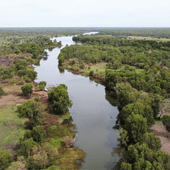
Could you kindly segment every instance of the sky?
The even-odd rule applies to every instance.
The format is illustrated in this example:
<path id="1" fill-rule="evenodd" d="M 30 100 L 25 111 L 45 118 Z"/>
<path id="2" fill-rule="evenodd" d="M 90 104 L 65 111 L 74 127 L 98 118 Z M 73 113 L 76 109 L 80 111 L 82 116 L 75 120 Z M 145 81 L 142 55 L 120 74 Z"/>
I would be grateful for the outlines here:
<path id="1" fill-rule="evenodd" d="M 0 27 L 170 27 L 170 0 L 1 0 L 0 5 Z"/>

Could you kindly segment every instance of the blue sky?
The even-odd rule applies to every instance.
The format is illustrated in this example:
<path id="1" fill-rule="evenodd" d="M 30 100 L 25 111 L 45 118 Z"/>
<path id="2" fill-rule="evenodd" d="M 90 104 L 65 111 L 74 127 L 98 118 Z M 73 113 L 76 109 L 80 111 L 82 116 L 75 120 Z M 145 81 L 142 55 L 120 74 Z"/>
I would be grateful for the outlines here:
<path id="1" fill-rule="evenodd" d="M 1 0 L 0 7 L 0 27 L 170 27 L 170 0 Z"/>

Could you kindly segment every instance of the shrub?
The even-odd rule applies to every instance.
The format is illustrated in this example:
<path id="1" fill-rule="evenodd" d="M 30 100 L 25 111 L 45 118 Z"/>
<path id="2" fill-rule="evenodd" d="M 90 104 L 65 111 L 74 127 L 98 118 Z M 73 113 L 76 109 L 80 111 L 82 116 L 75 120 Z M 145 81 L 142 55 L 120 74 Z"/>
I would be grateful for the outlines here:
<path id="1" fill-rule="evenodd" d="M 35 98 L 34 96 L 34 101 L 38 102 L 39 101 L 39 97 L 37 95 Z"/>
<path id="2" fill-rule="evenodd" d="M 33 140 L 33 138 L 28 139 L 26 140 L 21 142 L 21 146 L 19 152 L 19 154 L 23 155 L 25 158 L 29 158 L 27 157 L 31 155 L 31 151 L 35 144 L 36 146 L 36 144 Z"/>
<path id="3" fill-rule="evenodd" d="M 17 106 L 17 111 L 18 111 L 20 116 L 23 117 L 28 117 L 31 123 L 31 126 L 34 127 L 38 125 L 41 125 L 43 123 L 44 119 L 43 115 L 40 110 L 39 108 L 38 110 L 38 103 L 33 101 L 28 101 L 26 102 L 20 106 Z"/>
<path id="4" fill-rule="evenodd" d="M 164 125 L 169 132 L 170 132 L 170 115 L 163 115 L 163 116 L 162 120 Z"/>
<path id="5" fill-rule="evenodd" d="M 26 170 L 26 162 L 24 158 L 25 157 L 18 157 L 18 160 L 16 162 L 12 162 L 11 166 L 8 167 L 7 170 Z"/>
<path id="6" fill-rule="evenodd" d="M 63 140 L 65 144 L 65 145 L 67 148 L 74 147 L 74 140 L 68 136 L 66 136 L 66 138 L 65 136 Z"/>
<path id="7" fill-rule="evenodd" d="M 94 71 L 92 69 L 89 74 L 91 76 L 95 75 L 94 74 Z"/>
<path id="8" fill-rule="evenodd" d="M 75 60 L 71 60 L 70 63 L 70 65 L 74 65 L 76 63 Z"/>
<path id="9" fill-rule="evenodd" d="M 81 64 L 79 67 L 80 69 L 84 69 L 85 65 L 84 67 L 84 64 Z"/>
<path id="10" fill-rule="evenodd" d="M 28 159 L 28 164 L 29 162 L 28 168 L 31 169 L 44 169 L 46 167 L 50 167 L 48 166 L 54 165 L 56 164 L 56 160 L 58 155 L 58 153 L 57 149 L 52 147 L 50 144 L 46 143 L 42 144 L 41 143 L 41 147 L 40 145 L 36 145 L 31 149 L 30 156 Z"/>
<path id="11" fill-rule="evenodd" d="M 44 90 L 45 89 L 45 85 L 39 85 L 39 90 Z"/>
<path id="12" fill-rule="evenodd" d="M 46 84 L 46 81 L 41 81 L 39 84 L 39 86 L 42 85 L 46 86 L 47 82 Z"/>
<path id="13" fill-rule="evenodd" d="M 19 106 L 17 106 L 17 112 L 19 112 L 20 117 L 28 117 L 31 113 L 32 112 L 37 109 L 38 103 L 31 100 L 28 101 Z"/>
<path id="14" fill-rule="evenodd" d="M 5 80 L 5 79 L 9 79 L 10 77 L 7 75 L 3 75 L 2 79 Z"/>
<path id="15" fill-rule="evenodd" d="M 44 143 L 45 141 L 46 133 L 43 127 L 41 126 L 38 126 L 34 127 L 31 133 L 33 140 L 38 143 Z"/>
<path id="16" fill-rule="evenodd" d="M 26 70 L 18 70 L 17 73 L 17 75 L 21 77 L 22 76 L 26 75 Z"/>
<path id="17" fill-rule="evenodd" d="M 31 123 L 31 126 L 34 127 L 38 125 L 41 125 L 44 121 L 44 117 L 40 110 L 41 109 L 37 109 L 33 110 L 30 114 L 29 116 L 28 114 L 28 117 Z"/>
<path id="18" fill-rule="evenodd" d="M 29 97 L 31 96 L 29 95 L 31 95 L 33 91 L 32 88 L 33 88 L 32 84 L 27 84 L 23 86 L 22 85 L 21 89 L 24 95 L 24 96 Z"/>
<path id="19" fill-rule="evenodd" d="M 50 138 L 60 137 L 58 138 L 60 138 L 64 136 L 68 136 L 69 135 L 68 132 L 67 128 L 65 126 L 61 125 L 56 125 L 58 126 L 54 125 L 50 127 L 47 129 L 47 132 Z"/>
<path id="20" fill-rule="evenodd" d="M 37 72 L 36 72 L 32 70 L 28 70 L 27 73 L 28 78 L 29 78 L 33 81 L 37 76 Z"/>
<path id="21" fill-rule="evenodd" d="M 8 150 L 0 150 L 0 170 L 5 170 L 10 164 L 13 160 L 12 161 L 12 156 Z"/>
<path id="22" fill-rule="evenodd" d="M 3 95 L 5 93 L 2 87 L 0 85 L 0 95 Z"/>
<path id="23" fill-rule="evenodd" d="M 17 83 L 19 81 L 15 79 L 10 79 L 9 82 L 11 84 Z"/>

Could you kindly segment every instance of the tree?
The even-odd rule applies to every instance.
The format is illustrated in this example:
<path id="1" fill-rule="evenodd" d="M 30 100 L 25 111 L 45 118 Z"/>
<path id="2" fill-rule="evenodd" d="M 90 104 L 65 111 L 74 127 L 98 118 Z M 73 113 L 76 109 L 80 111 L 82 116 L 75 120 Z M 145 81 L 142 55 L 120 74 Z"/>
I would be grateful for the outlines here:
<path id="1" fill-rule="evenodd" d="M 34 145 L 36 145 L 36 142 L 33 141 L 33 138 L 31 138 L 24 141 L 21 141 L 21 147 L 19 151 L 19 153 L 25 157 L 25 158 L 29 158 L 27 157 L 31 155 L 31 151 Z"/>
<path id="2" fill-rule="evenodd" d="M 156 152 L 159 150 L 160 150 L 161 146 L 161 142 L 159 137 L 156 137 L 154 133 L 145 133 L 147 134 L 143 134 L 145 135 L 143 136 L 141 141 L 139 142 L 144 143 L 145 143 L 147 147 L 151 149 Z"/>
<path id="3" fill-rule="evenodd" d="M 170 132 L 170 115 L 163 115 L 163 116 L 162 120 L 164 125 L 169 132 Z"/>
<path id="4" fill-rule="evenodd" d="M 121 166 L 120 170 L 132 170 L 132 164 L 126 163 L 124 161 L 121 165 Z"/>
<path id="5" fill-rule="evenodd" d="M 65 57 L 64 59 L 64 55 L 61 51 L 58 57 L 59 61 L 59 66 L 62 66 L 63 62 L 64 64 Z"/>
<path id="6" fill-rule="evenodd" d="M 7 170 L 27 170 L 26 166 L 26 162 L 24 158 L 25 157 L 18 157 L 18 160 L 16 162 L 12 162 L 11 166 L 8 167 Z"/>
<path id="7" fill-rule="evenodd" d="M 145 105 L 141 103 L 137 102 L 131 104 L 129 104 L 123 107 L 120 113 L 120 116 L 117 117 L 120 119 L 120 123 L 122 127 L 124 126 L 127 118 L 133 111 L 134 114 L 138 114 L 141 115 L 145 118 L 147 118 L 148 125 L 150 125 L 154 124 L 154 121 L 153 112 L 150 106 L 145 104 Z"/>
<path id="8" fill-rule="evenodd" d="M 27 73 L 27 77 L 29 78 L 33 81 L 37 76 L 37 72 L 36 72 L 33 70 L 28 70 Z"/>
<path id="9" fill-rule="evenodd" d="M 5 170 L 11 163 L 13 161 L 12 156 L 8 150 L 0 150 L 0 170 Z"/>
<path id="10" fill-rule="evenodd" d="M 118 140 L 121 144 L 122 147 L 127 147 L 128 145 L 128 140 L 129 142 L 128 138 L 127 131 L 122 129 L 119 129 L 120 136 L 119 134 L 118 136 Z"/>
<path id="11" fill-rule="evenodd" d="M 28 116 L 29 119 L 31 123 L 31 126 L 34 127 L 38 125 L 41 125 L 43 123 L 44 119 L 44 117 L 40 110 L 41 109 L 36 109 L 31 112 L 30 113 Z"/>
<path id="12" fill-rule="evenodd" d="M 25 96 L 29 98 L 33 91 L 33 89 L 32 91 L 33 85 L 31 84 L 27 84 L 23 86 L 22 85 L 21 89 L 24 95 Z"/>
<path id="13" fill-rule="evenodd" d="M 130 143 L 135 143 L 139 141 L 144 133 L 146 132 L 148 128 L 147 124 L 147 120 L 145 117 L 144 119 L 142 115 L 132 113 L 127 119 L 126 123 L 125 124 L 125 129 L 128 133 Z"/>
<path id="14" fill-rule="evenodd" d="M 42 124 L 44 120 L 44 116 L 43 115 L 38 107 L 38 103 L 33 101 L 28 101 L 23 104 L 19 106 L 17 106 L 17 111 L 18 111 L 20 116 L 23 117 L 28 117 L 31 123 L 31 126 L 34 127 L 38 125 L 41 125 Z"/>
<path id="15" fill-rule="evenodd" d="M 31 135 L 34 141 L 40 143 L 44 143 L 45 141 L 46 133 L 43 127 L 41 126 L 37 126 L 35 127 L 34 127 L 31 133 Z"/>
<path id="16" fill-rule="evenodd" d="M 38 103 L 31 100 L 28 100 L 28 101 L 24 103 L 21 105 L 17 106 L 17 112 L 19 112 L 19 116 L 22 117 L 27 117 L 31 114 L 30 113 L 37 109 L 38 105 Z"/>
<path id="17" fill-rule="evenodd" d="M 53 146 L 47 143 L 44 143 L 40 145 L 33 145 L 35 146 L 31 149 L 30 156 L 28 159 L 28 164 L 29 162 L 28 168 L 31 169 L 44 169 L 44 168 L 49 166 L 54 165 L 56 164 L 56 160 L 58 155 L 58 152 L 56 148 L 53 148 Z"/>
<path id="18" fill-rule="evenodd" d="M 40 84 L 38 85 L 42 85 L 46 86 L 47 82 L 46 81 L 42 81 L 38 83 Z"/>
<path id="19" fill-rule="evenodd" d="M 69 100 L 69 96 L 67 90 L 62 86 L 64 85 L 60 85 L 56 87 L 53 91 L 48 93 L 48 99 L 50 103 L 51 111 L 55 113 L 55 114 L 59 114 L 61 115 L 67 112 L 68 111 L 68 107 L 72 107 L 72 103 L 70 99 Z"/>

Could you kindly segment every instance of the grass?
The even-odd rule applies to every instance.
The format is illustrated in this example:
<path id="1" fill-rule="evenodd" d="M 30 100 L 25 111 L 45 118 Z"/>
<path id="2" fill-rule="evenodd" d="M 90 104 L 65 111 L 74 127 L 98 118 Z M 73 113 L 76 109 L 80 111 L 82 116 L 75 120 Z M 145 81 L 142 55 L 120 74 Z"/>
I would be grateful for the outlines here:
<path id="1" fill-rule="evenodd" d="M 25 132 L 24 126 L 25 127 L 24 123 L 26 119 L 23 119 L 19 118 L 16 112 L 16 106 L 6 106 L 5 108 L 0 110 L 0 144 L 0 148 L 2 148 L 6 145 L 10 145 L 11 144 L 15 145 L 19 143 L 19 138 L 23 136 Z"/>
<path id="2" fill-rule="evenodd" d="M 59 148 L 63 145 L 63 141 L 62 138 L 50 138 L 49 143 L 54 147 L 58 149 Z"/>
<path id="3" fill-rule="evenodd" d="M 170 39 L 164 38 L 162 38 L 158 39 L 160 38 L 147 37 L 133 36 L 127 36 L 131 39 L 139 39 L 143 40 L 141 39 L 150 40 L 163 41 L 170 41 Z"/>
<path id="4" fill-rule="evenodd" d="M 65 119 L 69 119 L 70 117 L 70 112 L 66 112 L 68 113 L 64 113 L 63 115 L 54 115 L 59 118 L 59 123 L 60 123 Z"/>
<path id="5" fill-rule="evenodd" d="M 12 93 L 16 90 L 21 90 L 21 86 L 17 85 L 6 85 L 1 87 L 3 88 L 3 89 L 6 94 L 8 94 Z M 6 91 L 4 90 L 8 90 L 11 89 L 11 91 Z"/>
<path id="6" fill-rule="evenodd" d="M 80 168 L 81 166 L 81 164 L 77 164 L 76 161 L 77 160 L 82 160 L 80 161 L 84 162 L 84 159 L 85 153 L 81 150 L 77 148 L 78 149 L 72 148 L 67 148 L 63 146 L 58 149 L 59 153 L 59 159 L 57 159 L 57 163 L 60 165 L 60 169 L 65 170 L 76 170 Z"/>
<path id="7" fill-rule="evenodd" d="M 98 69 L 98 72 L 105 72 L 105 71 L 107 68 L 106 64 L 108 63 L 103 62 L 98 64 L 97 64 L 93 66 L 91 66 L 91 69 L 89 71 L 93 70 L 95 73 L 96 69 Z"/>

